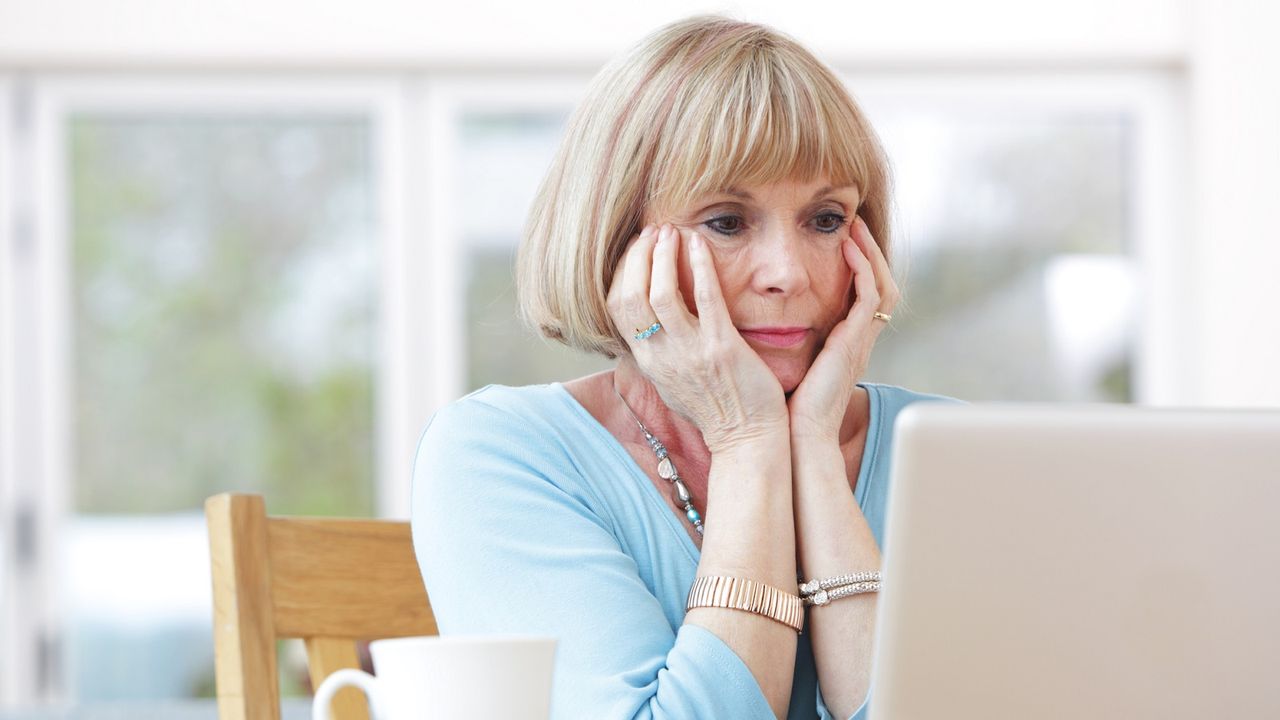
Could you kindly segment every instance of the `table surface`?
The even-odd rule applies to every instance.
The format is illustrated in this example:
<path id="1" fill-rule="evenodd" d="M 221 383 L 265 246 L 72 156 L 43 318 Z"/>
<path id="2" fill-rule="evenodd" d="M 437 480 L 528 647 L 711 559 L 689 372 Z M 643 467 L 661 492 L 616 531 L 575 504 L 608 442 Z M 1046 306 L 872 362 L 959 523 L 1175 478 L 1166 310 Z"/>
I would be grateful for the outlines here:
<path id="1" fill-rule="evenodd" d="M 0 720 L 217 720 L 216 700 L 202 700 L 112 702 L 81 705 L 44 706 L 13 710 L 0 710 Z M 290 698 L 282 701 L 282 720 L 309 720 L 311 713 L 310 699 L 305 698 Z"/>

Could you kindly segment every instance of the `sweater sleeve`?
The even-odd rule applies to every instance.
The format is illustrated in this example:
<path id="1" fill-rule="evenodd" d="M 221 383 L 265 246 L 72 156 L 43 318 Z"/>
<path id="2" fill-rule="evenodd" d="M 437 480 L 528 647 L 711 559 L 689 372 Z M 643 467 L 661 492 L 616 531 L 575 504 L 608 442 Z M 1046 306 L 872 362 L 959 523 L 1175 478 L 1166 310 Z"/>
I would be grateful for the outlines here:
<path id="1" fill-rule="evenodd" d="M 831 713 L 826 706 L 821 694 L 821 689 L 819 688 L 817 694 L 817 702 L 818 720 L 838 720 Z M 861 705 L 848 720 L 866 720 L 869 711 L 870 703 L 870 692 Z"/>
<path id="2" fill-rule="evenodd" d="M 414 463 L 412 526 L 417 557 L 441 634 L 540 634 L 558 638 L 552 697 L 552 718 L 773 718 L 769 705 L 749 669 L 723 641 L 705 629 L 687 624 L 673 630 L 654 594 L 642 582 L 633 559 L 624 552 L 588 483 L 545 427 L 471 396 L 437 412 L 422 436 Z"/>

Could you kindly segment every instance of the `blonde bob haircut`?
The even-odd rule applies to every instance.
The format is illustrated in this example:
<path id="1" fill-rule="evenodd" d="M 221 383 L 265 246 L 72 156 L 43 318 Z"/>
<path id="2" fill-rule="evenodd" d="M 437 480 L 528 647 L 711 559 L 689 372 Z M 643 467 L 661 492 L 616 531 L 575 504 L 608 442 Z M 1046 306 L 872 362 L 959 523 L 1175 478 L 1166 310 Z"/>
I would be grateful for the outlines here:
<path id="1" fill-rule="evenodd" d="M 517 257 L 516 278 L 521 316 L 532 328 L 571 347 L 615 358 L 629 349 L 608 314 L 605 302 L 615 269 L 648 208 L 662 211 L 683 208 L 706 193 L 791 179 L 807 183 L 827 176 L 835 186 L 856 185 L 862 200 L 858 212 L 888 257 L 890 176 L 885 154 L 868 121 L 834 73 L 794 40 L 770 28 L 717 16 L 696 16 L 665 26 L 601 69 L 570 120 L 562 142 L 533 202 Z"/>

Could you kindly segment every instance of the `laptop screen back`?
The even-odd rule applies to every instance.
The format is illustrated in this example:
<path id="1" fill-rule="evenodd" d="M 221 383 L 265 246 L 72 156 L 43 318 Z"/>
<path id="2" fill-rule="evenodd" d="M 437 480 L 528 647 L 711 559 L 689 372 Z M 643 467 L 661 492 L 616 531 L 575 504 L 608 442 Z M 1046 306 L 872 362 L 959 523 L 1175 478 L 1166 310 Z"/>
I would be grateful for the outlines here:
<path id="1" fill-rule="evenodd" d="M 947 719 L 1280 717 L 1280 413 L 1152 410 L 1123 406 L 920 405 L 904 410 L 897 425 L 890 504 L 884 539 L 884 584 L 878 614 L 877 652 L 870 706 L 873 720 Z"/>

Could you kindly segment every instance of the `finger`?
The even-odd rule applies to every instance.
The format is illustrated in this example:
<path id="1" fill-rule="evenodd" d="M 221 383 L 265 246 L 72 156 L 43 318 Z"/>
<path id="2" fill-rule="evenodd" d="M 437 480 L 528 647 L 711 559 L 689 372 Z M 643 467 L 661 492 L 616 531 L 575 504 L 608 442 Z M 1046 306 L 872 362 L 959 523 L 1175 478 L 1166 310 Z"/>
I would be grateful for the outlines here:
<path id="1" fill-rule="evenodd" d="M 661 229 L 654 249 L 649 291 L 649 302 L 657 317 L 667 332 L 680 336 L 689 332 L 693 327 L 693 320 L 684 302 L 679 290 L 677 265 L 681 240 L 681 234 L 678 228 L 669 224 L 664 224 Z"/>
<path id="2" fill-rule="evenodd" d="M 689 245 L 689 256 L 693 279 L 693 292 L 701 329 L 711 337 L 723 337 L 732 327 L 732 322 L 723 297 L 714 262 L 705 239 L 696 232 L 692 232 Z"/>
<path id="3" fill-rule="evenodd" d="M 854 223 L 853 231 L 851 235 L 857 243 L 864 256 L 870 261 L 877 280 L 877 287 L 881 300 L 881 307 L 877 310 L 891 314 L 899 299 L 899 291 L 886 258 L 882 250 L 871 234 L 870 230 L 861 216 L 857 216 Z"/>
<path id="4" fill-rule="evenodd" d="M 876 277 L 871 263 L 854 241 L 848 240 L 841 244 L 845 258 L 853 273 L 855 300 L 849 312 L 849 317 L 865 322 L 870 322 L 873 318 L 873 313 L 879 309 L 880 295 L 876 285 Z"/>
<path id="5" fill-rule="evenodd" d="M 656 239 L 656 227 L 650 226 L 634 239 L 624 254 L 607 297 L 607 304 L 618 331 L 625 338 L 631 338 L 634 334 L 633 328 L 642 324 L 646 327 L 656 319 L 648 303 L 648 293 L 653 250 Z"/>

